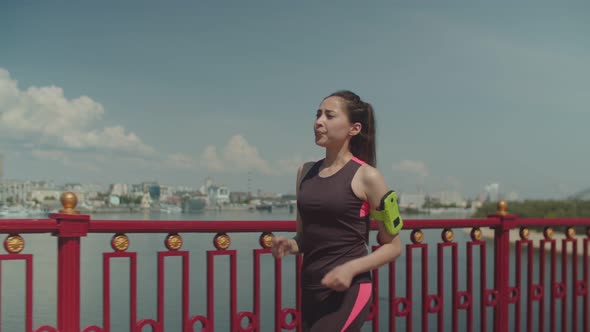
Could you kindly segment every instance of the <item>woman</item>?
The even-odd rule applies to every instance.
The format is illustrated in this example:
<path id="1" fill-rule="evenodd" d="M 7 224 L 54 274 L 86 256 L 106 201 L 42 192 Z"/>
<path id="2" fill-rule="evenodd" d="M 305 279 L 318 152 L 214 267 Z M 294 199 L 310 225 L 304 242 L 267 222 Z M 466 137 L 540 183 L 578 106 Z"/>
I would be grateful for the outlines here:
<path id="1" fill-rule="evenodd" d="M 396 259 L 401 254 L 401 243 L 397 233 L 402 224 L 394 197 L 387 187 L 381 174 L 375 167 L 375 129 L 372 105 L 363 101 L 351 91 L 339 91 L 325 98 L 317 111 L 314 127 L 316 144 L 325 148 L 325 158 L 317 162 L 306 163 L 299 168 L 297 179 L 297 235 L 291 239 L 281 236 L 273 238 L 272 250 L 275 257 L 303 253 L 302 276 L 302 323 L 304 331 L 359 331 L 369 313 L 372 292 L 370 271 Z M 384 201 L 388 202 L 386 210 L 396 215 L 397 219 L 377 223 L 379 228 L 378 240 L 382 245 L 376 252 L 368 253 L 369 211 L 379 216 L 383 215 Z"/>

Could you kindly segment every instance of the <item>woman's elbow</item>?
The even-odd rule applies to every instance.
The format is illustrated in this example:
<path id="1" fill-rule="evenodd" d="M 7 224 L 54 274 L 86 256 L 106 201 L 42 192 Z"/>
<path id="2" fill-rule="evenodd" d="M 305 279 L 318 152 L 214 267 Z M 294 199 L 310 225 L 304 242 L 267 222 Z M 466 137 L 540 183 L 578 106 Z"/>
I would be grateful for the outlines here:
<path id="1" fill-rule="evenodd" d="M 390 248 L 390 261 L 394 261 L 396 259 L 401 255 L 402 251 L 402 246 L 401 241 L 399 237 L 399 235 L 391 235 L 384 232 L 382 234 L 381 231 L 378 235 L 378 240 L 380 244 L 385 245 L 383 244 L 388 244 Z"/>

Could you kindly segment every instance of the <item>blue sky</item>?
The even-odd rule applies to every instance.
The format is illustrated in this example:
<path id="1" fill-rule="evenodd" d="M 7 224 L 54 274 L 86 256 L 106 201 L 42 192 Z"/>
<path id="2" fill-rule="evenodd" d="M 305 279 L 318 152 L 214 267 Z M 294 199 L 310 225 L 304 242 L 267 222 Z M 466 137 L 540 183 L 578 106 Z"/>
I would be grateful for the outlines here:
<path id="1" fill-rule="evenodd" d="M 559 198 L 590 187 L 588 142 L 590 117 L 590 6 L 587 2 L 509 1 L 480 2 L 466 1 L 172 1 L 28 2 L 1 2 L 0 7 L 0 152 L 4 157 L 4 178 L 96 183 L 156 181 L 166 184 L 199 186 L 207 176 L 235 190 L 247 190 L 249 173 L 252 190 L 294 192 L 296 166 L 306 160 L 322 158 L 324 151 L 314 145 L 312 129 L 315 111 L 322 98 L 337 89 L 351 89 L 373 104 L 377 114 L 378 166 L 391 187 L 401 192 L 454 190 L 473 197 L 489 183 L 499 183 L 501 191 L 531 198 Z"/>

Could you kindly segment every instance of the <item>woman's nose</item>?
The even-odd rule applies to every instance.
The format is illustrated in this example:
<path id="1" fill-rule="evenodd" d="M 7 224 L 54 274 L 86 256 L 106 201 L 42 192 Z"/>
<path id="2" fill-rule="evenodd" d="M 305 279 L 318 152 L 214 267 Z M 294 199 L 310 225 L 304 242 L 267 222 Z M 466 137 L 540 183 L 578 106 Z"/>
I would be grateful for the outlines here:
<path id="1" fill-rule="evenodd" d="M 315 128 L 318 128 L 323 125 L 323 116 L 318 116 L 320 117 L 317 117 L 314 123 Z"/>

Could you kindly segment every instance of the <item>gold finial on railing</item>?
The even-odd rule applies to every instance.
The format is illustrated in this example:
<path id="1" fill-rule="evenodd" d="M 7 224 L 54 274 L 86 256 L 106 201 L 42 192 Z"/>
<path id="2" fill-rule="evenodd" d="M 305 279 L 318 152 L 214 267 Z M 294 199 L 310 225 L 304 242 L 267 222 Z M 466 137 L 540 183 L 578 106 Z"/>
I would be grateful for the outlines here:
<path id="1" fill-rule="evenodd" d="M 452 242 L 454 239 L 454 232 L 450 229 L 444 229 L 441 236 L 443 241 L 446 242 Z"/>
<path id="2" fill-rule="evenodd" d="M 548 226 L 547 228 L 546 226 L 543 232 L 545 239 L 549 240 L 553 238 L 554 232 L 552 227 Z"/>
<path id="3" fill-rule="evenodd" d="M 504 216 L 508 214 L 507 207 L 507 202 L 503 200 L 502 200 L 497 203 L 497 214 L 503 216 Z"/>
<path id="4" fill-rule="evenodd" d="M 530 233 L 529 229 L 526 227 L 521 227 L 519 233 L 521 240 L 528 240 Z"/>
<path id="5" fill-rule="evenodd" d="M 16 234 L 12 234 L 7 236 L 4 242 L 4 247 L 7 252 L 11 254 L 16 254 L 21 252 L 24 248 L 25 244 L 24 240 L 20 235 Z"/>
<path id="6" fill-rule="evenodd" d="M 259 238 L 259 243 L 263 249 L 267 249 L 271 247 L 272 245 L 272 240 L 274 236 L 273 233 L 269 232 L 265 232 L 261 234 Z"/>
<path id="7" fill-rule="evenodd" d="M 482 238 L 482 232 L 480 228 L 479 227 L 475 227 L 471 230 L 470 234 L 473 241 L 480 241 Z"/>
<path id="8" fill-rule="evenodd" d="M 420 244 L 424 240 L 424 236 L 422 231 L 420 230 L 413 230 L 411 234 L 411 241 L 415 244 Z"/>
<path id="9" fill-rule="evenodd" d="M 182 236 L 176 233 L 171 233 L 166 237 L 165 241 L 165 245 L 168 250 L 174 251 L 178 250 L 182 247 L 183 243 Z"/>
<path id="10" fill-rule="evenodd" d="M 124 234 L 120 233 L 118 233 L 113 236 L 111 240 L 111 246 L 114 250 L 118 252 L 122 252 L 126 251 L 129 247 L 130 243 L 128 236 Z"/>
<path id="11" fill-rule="evenodd" d="M 225 250 L 229 248 L 231 244 L 231 238 L 225 233 L 218 233 L 214 238 L 213 243 L 216 249 L 221 250 Z"/>
<path id="12" fill-rule="evenodd" d="M 576 234 L 575 228 L 570 226 L 566 228 L 566 236 L 568 239 L 572 239 L 575 238 Z"/>
<path id="13" fill-rule="evenodd" d="M 65 214 L 79 214 L 79 211 L 75 210 L 74 208 L 76 207 L 77 203 L 77 199 L 76 195 L 72 192 L 66 192 L 62 194 L 60 199 L 63 207 L 65 208 L 63 209 L 62 209 L 58 212 Z"/>

